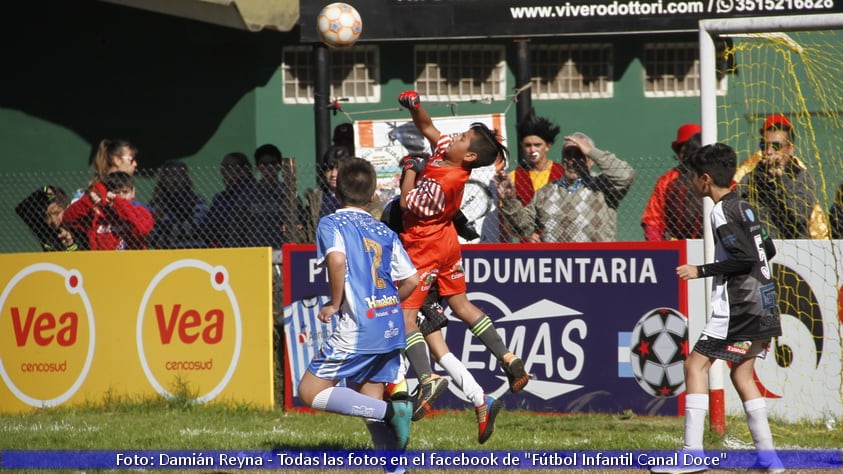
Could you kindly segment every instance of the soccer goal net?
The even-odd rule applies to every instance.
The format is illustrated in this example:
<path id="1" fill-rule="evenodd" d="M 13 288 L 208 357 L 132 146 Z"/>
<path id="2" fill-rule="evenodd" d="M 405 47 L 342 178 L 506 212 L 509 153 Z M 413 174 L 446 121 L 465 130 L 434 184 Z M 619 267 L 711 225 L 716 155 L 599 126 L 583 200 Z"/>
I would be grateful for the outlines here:
<path id="1" fill-rule="evenodd" d="M 839 422 L 843 413 L 843 370 L 841 366 L 841 305 L 843 273 L 841 254 L 843 224 L 835 213 L 843 197 L 843 68 L 843 14 L 797 16 L 700 21 L 700 49 L 703 143 L 724 142 L 736 150 L 738 157 L 737 189 L 758 211 L 777 244 L 778 253 L 771 263 L 778 286 L 778 304 L 782 314 L 783 335 L 773 340 L 769 357 L 757 365 L 758 384 L 767 399 L 771 415 L 792 421 L 803 420 Z M 743 413 L 738 395 L 726 384 L 726 414 Z M 792 155 L 791 163 L 780 168 L 769 156 Z M 771 128 L 775 131 L 789 129 L 789 133 L 765 134 Z M 727 45 L 715 53 L 714 41 Z"/>

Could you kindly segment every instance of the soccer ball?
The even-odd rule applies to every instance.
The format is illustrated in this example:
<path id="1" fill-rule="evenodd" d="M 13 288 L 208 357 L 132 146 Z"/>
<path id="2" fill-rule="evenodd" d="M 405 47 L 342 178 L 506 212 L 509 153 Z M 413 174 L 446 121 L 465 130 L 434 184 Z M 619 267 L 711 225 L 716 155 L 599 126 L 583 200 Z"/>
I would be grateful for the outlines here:
<path id="1" fill-rule="evenodd" d="M 633 328 L 630 340 L 630 359 L 633 375 L 643 390 L 653 396 L 663 398 L 674 397 L 685 390 L 684 369 L 684 362 L 688 354 L 688 337 L 687 318 L 676 310 L 668 308 L 657 308 L 646 313 Z"/>
<path id="2" fill-rule="evenodd" d="M 317 28 L 322 42 L 328 46 L 334 48 L 346 47 L 350 46 L 356 42 L 362 32 L 362 21 L 359 13 L 355 8 L 345 3 L 337 2 L 325 6 L 320 12 L 317 17 Z"/>

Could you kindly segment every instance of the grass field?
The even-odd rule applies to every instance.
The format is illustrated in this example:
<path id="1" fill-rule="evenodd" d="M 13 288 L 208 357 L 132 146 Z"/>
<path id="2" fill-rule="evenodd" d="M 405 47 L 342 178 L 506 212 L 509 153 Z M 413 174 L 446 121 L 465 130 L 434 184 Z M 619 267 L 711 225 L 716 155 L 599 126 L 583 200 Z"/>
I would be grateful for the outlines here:
<path id="1" fill-rule="evenodd" d="M 177 397 L 172 400 L 108 400 L 95 406 L 35 410 L 29 413 L 0 415 L 0 451 L 19 450 L 102 450 L 235 451 L 314 450 L 323 451 L 364 450 L 370 447 L 369 435 L 360 419 L 326 414 L 290 413 L 257 409 L 241 406 L 196 406 L 188 398 Z M 521 412 L 503 412 L 499 415 L 494 436 L 484 445 L 477 444 L 473 410 L 439 412 L 414 424 L 409 451 L 539 451 L 543 450 L 622 451 L 671 450 L 681 446 L 683 423 L 682 417 L 640 417 L 630 413 L 615 415 L 544 415 Z M 771 425 L 777 446 L 781 449 L 840 449 L 843 444 L 843 431 L 832 425 L 807 423 L 791 424 L 771 419 Z M 706 450 L 751 450 L 751 439 L 742 418 L 729 418 L 725 436 L 707 435 Z M 381 470 L 357 470 L 336 472 L 381 472 Z M 618 473 L 623 470 L 613 469 L 604 471 Z M 472 471 L 447 470 L 454 473 Z M 327 473 L 325 469 L 312 472 Z M 298 469 L 290 472 L 309 472 Z M 592 474 L 601 470 L 587 470 Z M 259 472 L 285 472 L 279 470 Z M 178 472 L 170 469 L 161 472 Z M 811 472 L 805 470 L 787 472 Z"/>

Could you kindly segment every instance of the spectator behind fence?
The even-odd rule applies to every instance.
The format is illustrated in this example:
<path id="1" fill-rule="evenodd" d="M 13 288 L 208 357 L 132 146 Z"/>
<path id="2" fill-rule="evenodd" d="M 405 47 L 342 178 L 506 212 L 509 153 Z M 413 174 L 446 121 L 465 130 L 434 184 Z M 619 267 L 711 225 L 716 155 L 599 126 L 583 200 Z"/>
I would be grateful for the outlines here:
<path id="1" fill-rule="evenodd" d="M 531 202 L 537 190 L 549 183 L 563 177 L 564 169 L 562 165 L 551 160 L 548 155 L 560 131 L 559 127 L 543 117 L 538 117 L 532 113 L 518 124 L 517 133 L 522 152 L 522 156 L 517 167 L 508 176 L 514 187 L 515 193 L 521 204 L 525 206 Z M 508 224 L 507 220 L 503 219 L 502 237 L 503 241 L 509 241 L 512 234 L 517 233 Z M 520 239 L 524 242 L 535 242 L 540 240 L 538 229 L 534 234 Z"/>
<path id="2" fill-rule="evenodd" d="M 122 139 L 103 139 L 100 142 L 92 164 L 95 174 L 94 179 L 100 181 L 104 181 L 110 172 L 121 171 L 133 176 L 138 166 L 136 158 L 138 153 L 138 149 L 134 145 L 127 141 Z"/>
<path id="3" fill-rule="evenodd" d="M 579 131 L 565 138 L 562 154 L 565 171 L 564 176 L 539 189 L 530 203 L 525 206 L 519 201 L 511 182 L 506 180 L 498 182 L 498 191 L 501 198 L 501 211 L 519 235 L 526 237 L 534 235 L 537 230 L 541 231 L 540 242 L 575 242 L 612 241 L 616 239 L 617 209 L 633 182 L 635 171 L 628 163 L 619 159 L 612 153 L 596 148 L 591 138 Z M 590 173 L 590 169 L 595 163 L 600 170 L 599 174 Z"/>
<path id="4" fill-rule="evenodd" d="M 334 128 L 332 140 L 333 146 L 343 146 L 347 148 L 351 156 L 355 156 L 354 130 L 352 123 L 343 123 L 338 125 Z"/>
<path id="5" fill-rule="evenodd" d="M 33 192 L 16 206 L 15 211 L 37 238 L 43 251 L 71 251 L 88 249 L 86 233 L 70 229 L 62 224 L 62 217 L 69 203 L 69 199 L 62 189 L 55 186 L 47 185 Z"/>
<path id="6" fill-rule="evenodd" d="M 104 182 L 94 182 L 82 197 L 68 206 L 63 215 L 62 222 L 70 228 L 86 232 L 91 250 L 126 250 L 147 248 L 147 238 L 154 226 L 154 220 L 151 213 L 146 207 L 135 201 L 135 189 L 132 176 L 126 172 L 116 171 L 107 175 Z"/>
<path id="7" fill-rule="evenodd" d="M 215 247 L 244 247 L 253 246 L 256 240 L 254 236 L 255 208 L 257 197 L 257 181 L 252 173 L 251 165 L 246 155 L 240 152 L 233 152 L 226 155 L 221 162 L 220 171 L 224 189 L 213 196 L 210 208 L 203 226 L 210 246 Z"/>
<path id="8" fill-rule="evenodd" d="M 677 138 L 672 143 L 671 147 L 676 155 L 678 164 L 658 178 L 643 213 L 641 223 L 646 240 L 655 241 L 678 239 L 693 239 L 702 238 L 702 201 L 694 192 L 691 186 L 690 173 L 686 163 L 686 158 L 701 147 L 701 127 L 696 124 L 683 124 L 677 131 Z"/>
<path id="9" fill-rule="evenodd" d="M 828 238 L 828 224 L 825 217 L 825 213 L 819 205 L 815 192 L 816 181 L 810 171 L 801 159 L 795 156 L 794 129 L 789 119 L 783 114 L 774 114 L 767 117 L 760 131 L 761 138 L 758 151 L 740 164 L 734 177 L 740 196 L 758 211 L 762 222 L 773 239 L 789 239 Z"/>
<path id="10" fill-rule="evenodd" d="M 256 149 L 254 154 L 255 164 L 261 177 L 257 185 L 258 194 L 255 204 L 255 245 L 268 246 L 278 250 L 284 242 L 297 242 L 301 239 L 300 234 L 303 230 L 299 218 L 301 211 L 295 187 L 296 182 L 293 176 L 284 176 L 283 182 L 281 177 L 283 164 L 283 157 L 280 150 L 272 144 L 264 144 Z M 289 167 L 284 174 L 295 174 L 292 159 L 288 159 Z"/>
<path id="11" fill-rule="evenodd" d="M 320 218 L 333 213 L 339 208 L 339 202 L 336 193 L 336 186 L 339 162 L 352 157 L 349 149 L 343 146 L 333 146 L 325 153 L 319 166 L 321 172 L 317 179 L 317 186 L 306 191 L 305 196 L 307 220 L 306 225 L 311 242 L 315 241 L 315 230 Z"/>
<path id="12" fill-rule="evenodd" d="M 155 225 L 149 237 L 150 247 L 160 249 L 203 248 L 208 245 L 203 234 L 202 224 L 208 212 L 208 206 L 204 197 L 196 193 L 186 164 L 179 160 L 169 160 L 164 162 L 158 171 L 158 176 L 149 205 L 151 211 L 155 219 Z"/>
<path id="13" fill-rule="evenodd" d="M 834 239 L 843 239 L 843 183 L 838 188 L 835 195 L 835 199 L 829 211 L 829 224 L 831 236 Z"/>

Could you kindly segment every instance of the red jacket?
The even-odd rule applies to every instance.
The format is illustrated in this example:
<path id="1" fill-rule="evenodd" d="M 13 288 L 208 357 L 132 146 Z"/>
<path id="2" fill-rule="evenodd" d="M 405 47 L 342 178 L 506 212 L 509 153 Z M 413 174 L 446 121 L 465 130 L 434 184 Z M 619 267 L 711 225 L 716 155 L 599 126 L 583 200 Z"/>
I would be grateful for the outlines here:
<path id="1" fill-rule="evenodd" d="M 528 170 L 520 166 L 515 169 L 514 176 L 514 185 L 517 195 L 523 206 L 525 206 L 531 202 L 536 190 L 534 187 Z M 564 174 L 564 167 L 560 164 L 556 162 L 551 162 L 550 174 L 548 179 L 548 183 L 561 178 Z"/>
<path id="2" fill-rule="evenodd" d="M 62 219 L 64 223 L 71 227 L 87 233 L 91 250 L 116 250 L 147 249 L 146 239 L 154 226 L 154 219 L 149 210 L 142 206 L 120 197 L 116 197 L 110 206 L 95 206 L 86 194 L 66 208 Z"/>
<path id="3" fill-rule="evenodd" d="M 683 174 L 679 167 L 674 167 L 659 177 L 654 187 L 653 192 L 644 209 L 641 224 L 643 228 L 646 240 L 655 241 L 679 239 L 695 239 L 702 238 L 702 199 L 696 196 L 690 186 L 689 178 Z"/>

